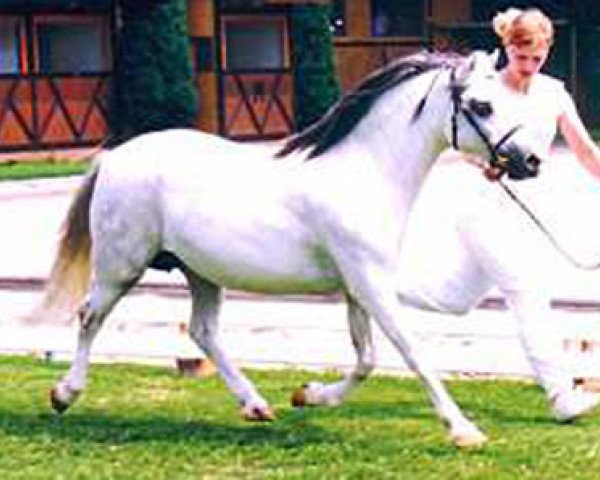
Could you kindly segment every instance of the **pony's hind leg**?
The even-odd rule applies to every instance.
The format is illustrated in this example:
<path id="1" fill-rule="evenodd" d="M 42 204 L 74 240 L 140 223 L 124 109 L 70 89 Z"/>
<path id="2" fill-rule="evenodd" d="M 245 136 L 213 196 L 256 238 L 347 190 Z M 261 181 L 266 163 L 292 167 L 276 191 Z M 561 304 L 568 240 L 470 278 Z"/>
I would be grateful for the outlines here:
<path id="1" fill-rule="evenodd" d="M 55 386 L 51 391 L 51 403 L 54 410 L 58 413 L 62 413 L 71 406 L 85 387 L 89 363 L 89 357 L 93 341 L 102 326 L 105 319 L 117 302 L 130 287 L 133 282 L 113 284 L 94 282 L 89 297 L 78 311 L 79 329 L 76 349 L 74 357 L 68 372 Z"/>
<path id="2" fill-rule="evenodd" d="M 230 359 L 220 342 L 218 328 L 218 318 L 222 301 L 222 288 L 202 278 L 187 268 L 183 268 L 183 271 L 188 281 L 192 298 L 192 313 L 189 331 L 192 339 L 206 354 L 214 363 L 229 389 L 239 401 L 242 408 L 242 415 L 246 420 L 255 421 L 269 421 L 274 419 L 274 413 L 264 399 L 257 391 L 250 381 Z"/>
<path id="3" fill-rule="evenodd" d="M 353 370 L 345 376 L 343 380 L 329 384 L 324 384 L 320 382 L 311 382 L 296 391 L 292 397 L 292 405 L 299 407 L 310 405 L 324 405 L 333 406 L 341 404 L 346 396 L 367 378 L 374 368 L 375 358 L 375 353 L 369 316 L 366 312 L 351 296 L 347 294 L 347 315 L 349 330 L 354 348 L 357 356 L 357 362 Z"/>

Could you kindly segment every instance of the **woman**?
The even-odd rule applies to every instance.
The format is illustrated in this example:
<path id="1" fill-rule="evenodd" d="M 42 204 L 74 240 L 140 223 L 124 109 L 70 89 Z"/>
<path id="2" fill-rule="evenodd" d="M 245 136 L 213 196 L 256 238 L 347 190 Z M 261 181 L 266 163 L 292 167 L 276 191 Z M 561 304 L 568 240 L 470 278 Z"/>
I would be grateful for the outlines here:
<path id="1" fill-rule="evenodd" d="M 463 278 L 478 277 L 466 267 L 474 257 L 482 268 L 481 277 L 489 278 L 503 292 L 519 321 L 520 338 L 538 382 L 546 391 L 556 417 L 561 420 L 570 420 L 589 411 L 600 403 L 600 395 L 574 390 L 572 377 L 550 306 L 552 283 L 551 255 L 549 244 L 524 215 L 494 182 L 482 182 L 479 176 L 466 175 L 462 170 L 460 180 L 462 187 L 460 198 L 455 198 L 456 205 L 444 202 L 444 218 L 452 217 L 452 224 L 446 231 L 441 224 L 436 238 L 446 235 L 448 242 L 456 240 L 456 251 L 464 251 L 464 259 L 459 256 L 452 261 L 461 268 Z M 499 80 L 505 88 L 507 100 L 517 102 L 520 119 L 537 137 L 541 153 L 550 156 L 550 149 L 558 131 L 562 134 L 568 146 L 588 172 L 600 180 L 600 150 L 592 140 L 581 120 L 572 99 L 561 81 L 541 73 L 553 42 L 554 30 L 551 21 L 538 9 L 509 9 L 494 16 L 492 25 L 504 48 L 507 62 L 499 71 Z M 467 161 L 483 169 L 487 179 L 494 180 L 500 176 L 500 171 L 487 165 L 482 159 L 470 157 Z M 427 290 L 432 288 L 430 275 L 429 284 L 417 285 L 423 297 L 435 298 L 440 293 Z M 446 298 L 460 298 L 448 284 L 447 277 L 438 272 L 440 283 L 446 282 L 444 288 L 451 293 Z M 512 188 L 531 188 L 532 181 L 517 185 Z M 465 169 L 465 162 L 454 162 L 457 169 Z M 441 271 L 442 258 L 432 269 Z M 415 290 L 415 276 L 413 276 L 411 289 Z M 473 284 L 471 289 L 484 288 Z M 454 309 L 466 309 L 465 304 Z"/>
<path id="2" fill-rule="evenodd" d="M 541 72 L 553 43 L 554 31 L 551 20 L 538 9 L 509 9 L 494 16 L 492 25 L 504 48 L 507 64 L 499 71 L 499 77 L 509 96 L 518 102 L 525 121 L 537 135 L 540 147 L 548 153 L 558 131 L 562 134 L 568 146 L 585 169 L 600 180 L 600 150 L 589 135 L 581 120 L 571 97 L 565 89 L 562 82 Z M 598 397 L 590 395 L 574 395 L 568 392 L 573 387 L 563 360 L 562 353 L 558 339 L 545 329 L 550 326 L 539 323 L 543 319 L 534 319 L 531 315 L 539 315 L 539 311 L 533 303 L 550 301 L 538 297 L 529 307 L 526 302 L 515 309 L 521 321 L 522 337 L 525 349 L 540 384 L 546 388 L 555 411 L 559 417 L 566 418 L 584 413 L 598 403 Z M 495 173 L 488 170 L 485 175 L 493 177 Z"/>

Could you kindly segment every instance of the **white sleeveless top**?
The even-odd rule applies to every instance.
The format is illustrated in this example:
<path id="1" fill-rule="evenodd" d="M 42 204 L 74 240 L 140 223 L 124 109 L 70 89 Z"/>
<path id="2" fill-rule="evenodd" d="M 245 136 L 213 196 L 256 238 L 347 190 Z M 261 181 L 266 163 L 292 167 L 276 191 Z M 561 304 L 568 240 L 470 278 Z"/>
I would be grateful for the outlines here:
<path id="1" fill-rule="evenodd" d="M 558 117 L 564 113 L 572 118 L 578 118 L 578 114 L 572 98 L 565 88 L 563 82 L 545 74 L 537 74 L 532 79 L 527 92 L 523 93 L 510 89 L 506 87 L 507 95 L 519 102 L 519 115 L 531 130 L 543 151 L 548 152 L 556 136 Z"/>

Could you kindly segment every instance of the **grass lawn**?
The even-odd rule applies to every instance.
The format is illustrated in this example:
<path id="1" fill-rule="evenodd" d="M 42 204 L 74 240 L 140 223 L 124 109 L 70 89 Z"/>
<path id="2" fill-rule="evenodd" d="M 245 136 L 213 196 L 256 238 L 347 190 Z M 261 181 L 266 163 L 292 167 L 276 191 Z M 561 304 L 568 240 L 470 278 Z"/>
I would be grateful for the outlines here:
<path id="1" fill-rule="evenodd" d="M 290 390 L 309 379 L 334 377 L 297 371 L 249 372 L 278 412 L 278 420 L 270 424 L 247 424 L 240 419 L 237 406 L 217 376 L 202 380 L 181 377 L 165 368 L 118 365 L 94 365 L 88 390 L 63 418 L 50 414 L 46 393 L 67 366 L 24 358 L 0 357 L 0 376 L 3 382 L 0 403 L 0 478 L 5 479 L 369 479 L 597 479 L 600 471 L 600 415 L 586 419 L 575 425 L 556 425 L 548 416 L 543 395 L 535 386 L 508 382 L 454 382 L 449 385 L 457 400 L 491 437 L 490 443 L 481 450 L 461 452 L 447 443 L 444 430 L 424 398 L 424 393 L 415 380 L 374 376 L 341 407 L 296 410 L 287 405 Z"/>
<path id="2" fill-rule="evenodd" d="M 22 180 L 34 178 L 55 177 L 79 174 L 86 172 L 89 164 L 86 162 L 59 162 L 51 160 L 35 160 L 37 161 L 19 162 L 14 162 L 0 163 L 0 181 L 13 180 Z"/>

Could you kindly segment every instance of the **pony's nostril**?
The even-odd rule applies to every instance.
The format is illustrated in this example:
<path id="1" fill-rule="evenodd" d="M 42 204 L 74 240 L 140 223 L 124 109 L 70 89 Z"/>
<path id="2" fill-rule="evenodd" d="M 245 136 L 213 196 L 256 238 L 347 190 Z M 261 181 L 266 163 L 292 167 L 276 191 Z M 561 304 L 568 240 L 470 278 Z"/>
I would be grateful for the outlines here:
<path id="1" fill-rule="evenodd" d="M 541 159 L 535 155 L 531 154 L 527 159 L 527 164 L 531 166 L 531 167 L 538 168 L 541 164 Z"/>

